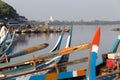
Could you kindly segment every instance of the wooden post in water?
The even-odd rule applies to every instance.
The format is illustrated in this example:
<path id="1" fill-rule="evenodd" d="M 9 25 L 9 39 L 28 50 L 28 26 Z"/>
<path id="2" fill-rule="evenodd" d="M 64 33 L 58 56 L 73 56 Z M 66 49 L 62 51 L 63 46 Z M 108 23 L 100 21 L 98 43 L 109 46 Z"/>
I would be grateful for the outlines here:
<path id="1" fill-rule="evenodd" d="M 33 54 L 33 64 L 35 70 L 36 68 L 35 56 Z"/>

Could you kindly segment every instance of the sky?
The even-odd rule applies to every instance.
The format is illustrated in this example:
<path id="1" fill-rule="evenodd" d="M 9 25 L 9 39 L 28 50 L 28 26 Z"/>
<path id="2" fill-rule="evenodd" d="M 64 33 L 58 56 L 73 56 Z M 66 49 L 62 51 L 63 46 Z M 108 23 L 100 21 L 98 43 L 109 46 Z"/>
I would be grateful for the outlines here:
<path id="1" fill-rule="evenodd" d="M 78 21 L 82 20 L 86 21 L 99 20 L 104 20 L 115 21 L 120 20 L 120 0 L 2 0 L 12 6 L 15 10 L 16 8 L 17 13 L 29 19 L 27 20 L 34 20 L 45 21 L 49 20 L 50 16 L 52 16 L 54 20 L 66 21 Z"/>

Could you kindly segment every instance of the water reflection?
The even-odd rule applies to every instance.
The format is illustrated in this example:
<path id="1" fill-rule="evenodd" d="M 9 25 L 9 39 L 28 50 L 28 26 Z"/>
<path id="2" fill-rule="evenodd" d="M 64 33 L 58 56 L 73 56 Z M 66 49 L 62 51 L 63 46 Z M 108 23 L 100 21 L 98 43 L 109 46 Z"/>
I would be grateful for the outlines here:
<path id="1" fill-rule="evenodd" d="M 15 35 L 15 39 L 17 43 L 18 44 L 23 44 L 27 43 L 26 35 L 24 34 L 17 34 Z"/>
<path id="2" fill-rule="evenodd" d="M 45 40 L 49 41 L 47 40 L 51 37 L 60 35 L 60 33 L 19 33 L 21 34 L 16 34 L 16 37 L 17 43 L 23 44 L 27 43 L 28 39 L 35 38 L 40 38 L 45 37 Z"/>

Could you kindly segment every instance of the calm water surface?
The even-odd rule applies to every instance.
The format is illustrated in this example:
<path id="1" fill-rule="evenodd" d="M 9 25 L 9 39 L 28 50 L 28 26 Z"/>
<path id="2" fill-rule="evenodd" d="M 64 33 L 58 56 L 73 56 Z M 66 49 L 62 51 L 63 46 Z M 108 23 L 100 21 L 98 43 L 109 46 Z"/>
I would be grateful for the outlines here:
<path id="1" fill-rule="evenodd" d="M 32 58 L 33 55 L 37 57 L 38 56 L 42 54 L 44 54 L 50 51 L 54 46 L 59 36 L 59 34 L 48 34 L 50 35 L 46 34 L 20 34 L 22 35 L 16 34 L 17 37 L 19 37 L 19 41 L 16 44 L 14 49 L 14 53 L 36 45 L 44 43 L 48 43 L 49 45 L 48 47 L 42 50 L 35 52 L 31 54 L 19 57 L 12 59 L 12 61 L 19 61 L 26 60 L 30 58 Z M 101 37 L 99 51 L 99 55 L 98 53 L 99 58 L 98 59 L 102 58 L 101 57 L 101 54 L 104 53 L 109 52 L 114 42 L 117 37 L 117 35 L 120 33 L 117 31 L 111 31 L 111 29 L 116 28 L 118 28 L 120 25 L 102 25 L 100 26 L 101 28 Z M 98 26 L 99 25 L 80 25 L 78 26 L 74 26 L 73 29 L 72 43 L 71 44 L 72 46 L 77 45 L 88 42 L 90 43 L 92 40 L 94 34 Z M 84 57 L 89 55 L 89 50 L 85 50 L 85 51 L 78 52 L 73 54 L 70 54 L 70 56 L 69 61 L 74 60 L 79 58 Z M 77 64 L 69 66 L 68 67 L 68 71 L 75 70 L 82 68 L 87 66 L 87 62 L 85 63 Z M 65 46 L 68 34 L 69 33 L 65 33 L 63 39 L 62 43 L 61 48 L 64 48 Z"/>

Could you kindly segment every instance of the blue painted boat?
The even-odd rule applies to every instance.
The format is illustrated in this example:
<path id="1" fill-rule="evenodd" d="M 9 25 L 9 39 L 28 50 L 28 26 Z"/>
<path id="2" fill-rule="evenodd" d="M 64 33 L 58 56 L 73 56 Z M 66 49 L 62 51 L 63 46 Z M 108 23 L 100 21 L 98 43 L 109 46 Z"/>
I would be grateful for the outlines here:
<path id="1" fill-rule="evenodd" d="M 42 46 L 42 48 L 44 47 L 44 48 L 48 46 L 48 44 L 45 43 L 45 44 L 39 45 L 39 46 L 36 46 L 31 48 L 24 49 L 26 50 L 21 51 L 11 55 L 9 55 L 3 58 L 4 57 L 0 58 L 0 62 L 4 62 L 6 60 L 6 58 L 9 60 L 9 59 L 11 59 L 11 58 L 19 57 L 19 56 L 25 55 L 34 51 L 36 51 L 36 48 L 37 50 L 41 49 L 41 47 L 40 46 Z M 55 45 L 49 52 L 48 54 L 51 54 L 51 52 L 53 52 L 56 51 L 60 49 L 61 43 L 63 38 L 63 34 L 64 34 L 64 28 L 62 29 L 62 32 L 58 39 Z M 17 62 L 17 63 L 9 62 L 9 63 L 2 63 L 2 64 L 0 64 L 0 68 L 3 68 L 3 65 L 5 68 L 7 66 L 13 65 L 13 66 L 18 64 L 18 65 L 21 65 L 20 63 L 26 63 L 27 61 L 30 61 L 30 60 L 27 60 L 27 61 Z M 42 55 L 42 56 L 45 56 L 45 55 Z M 24 65 L 24 64 L 23 65 Z M 5 65 L 5 66 L 4 65 Z"/>
<path id="2" fill-rule="evenodd" d="M 85 70 L 81 70 L 80 71 L 78 70 L 78 71 L 71 71 L 71 72 L 62 72 L 59 75 L 58 79 L 62 79 L 62 78 L 65 79 L 65 78 L 72 78 L 72 77 L 77 77 L 78 75 L 81 75 L 81 72 L 84 74 L 85 74 Z M 53 59 L 53 61 L 51 60 L 50 62 L 47 62 L 47 63 L 42 63 L 39 66 L 36 66 L 36 69 L 38 67 L 38 69 L 41 69 L 51 64 L 51 63 L 53 63 L 54 59 Z M 71 39 L 69 35 L 67 42 L 69 42 L 66 46 L 68 47 L 70 45 Z M 76 50 L 77 49 L 77 47 L 76 48 L 74 47 L 75 49 L 72 50 Z M 11 73 L 13 74 L 14 72 L 13 70 Z M 65 75 L 65 74 L 69 76 L 62 76 Z M 17 70 L 20 71 L 21 69 Z M 83 46 L 82 44 L 81 46 Z M 5 72 L 8 73 L 8 72 Z M 71 34 L 70 34 L 71 35 Z M 90 45 L 90 44 L 89 44 Z M 84 45 L 85 46 L 85 45 Z M 67 48 L 66 48 L 67 49 Z M 67 52 L 68 52 L 68 51 Z M 61 56 L 60 56 L 61 57 Z M 55 57 L 56 58 L 56 57 Z M 23 69 L 23 68 L 22 68 Z M 25 69 L 25 68 L 24 68 Z M 28 69 L 28 68 L 27 68 Z M 15 70 L 16 71 L 16 70 Z M 13 73 L 12 73 L 13 72 Z M 49 73 L 48 73 L 49 74 Z M 56 73 L 57 74 L 57 73 Z M 39 76 L 40 77 L 40 76 Z M 32 77 L 33 78 L 33 77 Z"/>
<path id="3" fill-rule="evenodd" d="M 81 69 L 79 70 L 67 72 L 63 72 L 57 73 L 58 72 L 54 73 L 49 73 L 41 75 L 39 74 L 34 74 L 18 77 L 17 77 L 9 79 L 10 80 L 17 80 L 21 79 L 28 80 L 49 80 L 50 78 L 54 80 L 61 80 L 61 79 L 65 80 L 69 79 L 70 80 L 78 80 L 85 79 L 86 71 L 86 69 Z M 90 76 L 94 76 L 94 79 L 98 78 L 96 79 L 98 80 L 111 80 L 116 77 L 114 75 L 112 76 L 107 76 L 103 77 L 103 75 L 101 78 L 101 71 L 100 73 L 101 69 L 104 69 L 105 64 L 103 60 L 100 60 L 95 63 L 95 68 L 94 69 L 96 68 L 97 74 L 96 71 L 94 75 L 90 75 Z M 119 41 L 117 40 L 116 40 L 113 46 L 110 51 L 110 53 L 116 53 L 117 50 L 120 42 L 119 43 L 120 39 Z M 95 48 L 91 46 L 91 47 L 90 51 L 94 53 L 94 55 L 98 55 L 96 54 L 97 52 L 97 48 Z M 97 38 L 95 41 L 96 42 L 96 40 L 99 41 Z M 94 43 L 96 44 L 98 44 L 98 43 Z M 94 49 L 96 50 L 91 50 Z M 92 41 L 94 42 L 94 40 Z M 92 70 L 94 71 L 96 70 Z M 99 33 L 99 30 L 98 31 Z"/>
<path id="4" fill-rule="evenodd" d="M 60 72 L 60 73 L 57 73 L 55 72 L 55 73 L 42 74 L 42 75 L 39 75 L 39 74 L 27 75 L 27 76 L 17 77 L 17 78 L 11 78 L 11 79 L 7 79 L 7 80 L 19 80 L 20 79 L 20 80 L 72 80 L 73 79 L 73 80 L 81 80 L 81 79 L 75 79 L 75 77 L 79 77 L 79 75 L 81 75 L 83 73 L 84 74 L 85 72 L 84 68 L 83 70 L 75 70 L 75 71 L 69 71 L 69 72 Z M 73 78 L 74 78 L 74 79 Z"/>
<path id="5" fill-rule="evenodd" d="M 88 67 L 86 76 L 86 80 L 96 80 L 96 62 L 98 50 L 100 42 L 100 28 L 99 26 L 94 36 L 90 49 L 90 54 L 88 58 Z"/>
<path id="6" fill-rule="evenodd" d="M 71 42 L 72 36 L 73 26 L 71 26 L 69 30 L 70 30 L 69 32 L 69 36 L 68 34 L 66 45 L 65 48 L 67 48 L 71 46 Z M 61 58 L 55 63 L 59 64 L 65 62 L 67 62 L 69 58 L 69 55 L 62 55 L 64 56 L 60 56 Z M 65 65 L 63 70 L 63 68 L 59 68 L 60 73 L 61 72 L 66 71 L 66 67 Z M 53 68 L 52 71 L 50 68 L 49 72 L 54 72 Z"/>
<path id="7" fill-rule="evenodd" d="M 73 24 L 71 27 L 70 25 L 69 33 L 69 37 L 68 35 L 67 42 L 65 48 L 70 47 L 71 46 L 72 34 L 73 28 Z M 69 58 L 69 55 L 64 55 L 64 57 L 63 55 L 58 63 L 59 64 L 64 62 L 68 62 Z M 59 71 L 62 72 L 67 70 L 67 66 L 63 68 L 59 68 Z"/>
<path id="8" fill-rule="evenodd" d="M 0 31 L 0 55 L 2 55 L 2 50 L 3 52 L 6 44 L 6 43 L 9 32 L 8 32 L 6 27 L 4 26 L 3 25 Z"/>
<path id="9" fill-rule="evenodd" d="M 3 41 L 4 43 L 7 37 L 8 33 L 8 32 L 7 28 L 4 26 L 3 25 L 0 31 L 0 45 L 2 45 Z"/>
<path id="10" fill-rule="evenodd" d="M 108 56 L 110 54 L 110 55 L 113 54 L 113 55 L 117 55 L 117 51 L 120 43 L 120 35 L 118 35 L 117 39 L 115 41 L 111 49 L 110 49 L 110 52 L 106 53 L 106 54 L 103 54 L 103 61 L 100 63 L 99 67 L 95 69 L 99 71 L 97 72 L 97 78 L 98 80 L 112 80 L 116 78 L 116 74 L 115 73 L 118 73 L 118 72 L 115 72 L 115 70 L 114 71 L 110 72 L 107 69 L 106 72 L 103 71 L 103 74 L 105 74 L 105 75 L 99 75 L 100 73 L 99 73 L 101 69 L 104 69 L 105 70 L 104 68 L 106 67 L 106 61 L 108 59 Z M 102 74 L 102 71 L 101 71 Z M 104 56 L 106 56 L 104 57 Z M 114 74 L 113 74 L 114 73 Z"/>
<path id="11" fill-rule="evenodd" d="M 83 44 L 78 46 L 73 46 L 68 48 L 60 49 L 62 50 L 55 52 L 57 51 L 50 53 L 52 54 L 48 54 L 48 56 L 41 57 L 40 59 L 44 61 L 39 63 L 36 63 L 35 67 L 34 65 L 28 65 L 23 67 L 23 66 L 16 69 L 4 71 L 2 71 L 3 75 L 7 75 L 5 76 L 10 75 L 17 74 L 27 72 L 34 70 L 40 70 L 46 67 L 50 67 L 50 66 L 55 64 L 57 59 L 58 61 L 61 57 L 61 55 L 64 55 L 76 52 L 83 50 L 84 47 L 84 51 L 85 50 L 87 46 L 87 50 L 90 46 L 90 44 Z M 13 64 L 12 65 L 10 64 L 6 65 L 8 64 L 1 66 L 0 67 L 1 70 L 6 67 L 13 66 Z M 14 63 L 14 67 L 15 65 L 17 67 L 18 63 L 16 65 Z M 44 60 L 47 59 L 46 61 Z"/>
<path id="12" fill-rule="evenodd" d="M 14 72 L 15 73 L 15 72 L 18 72 L 18 71 L 21 72 L 20 70 L 24 70 L 25 71 L 25 70 L 33 70 L 34 69 L 34 66 L 33 65 L 28 65 L 27 67 L 26 64 L 23 64 L 26 63 L 27 61 L 30 61 L 30 60 L 27 60 L 27 61 L 22 61 L 22 62 L 12 63 L 10 62 L 6 64 L 6 63 L 5 64 L 3 63 L 3 64 L 0 64 L 0 69 L 6 68 L 9 67 L 10 68 L 12 66 L 13 68 L 14 66 L 21 66 L 21 63 L 22 63 L 22 66 L 25 65 L 24 67 L 17 69 L 11 71 L 11 70 L 7 72 L 7 71 L 5 73 L 7 73 L 10 72 L 12 74 L 11 72 Z M 62 42 L 62 39 L 63 39 L 63 34 L 64 34 L 64 28 L 62 29 L 62 32 L 58 39 L 57 42 L 51 51 L 50 50 L 48 54 L 45 54 L 45 55 L 40 55 L 40 60 L 43 57 L 45 58 L 46 57 L 49 56 L 50 57 L 49 55 L 53 55 L 53 56 L 51 56 L 51 57 L 54 57 L 54 55 L 57 56 L 57 55 L 54 54 L 54 53 L 57 53 L 60 48 Z M 48 64 L 46 65 L 45 63 L 39 63 L 39 64 L 36 64 L 37 66 L 36 66 L 36 69 L 41 68 L 41 65 L 43 68 L 44 66 L 50 65 Z M 13 56 L 14 57 L 14 55 L 11 55 L 10 58 L 11 58 L 11 56 Z M 37 60 L 38 60 L 38 57 L 37 57 Z M 9 56 L 8 57 L 9 58 Z M 44 57 L 44 56 L 46 56 Z M 53 53 L 52 52 L 53 52 Z M 15 57 L 16 57 L 16 56 Z M 2 58 L 1 58 L 2 59 Z M 32 60 L 32 59 L 31 60 Z"/>
<path id="13" fill-rule="evenodd" d="M 112 71 L 114 72 L 109 72 L 109 74 L 104 75 L 100 75 L 103 74 L 99 71 L 104 71 L 100 69 L 105 69 L 106 64 L 105 64 L 103 60 L 95 61 L 97 57 L 96 57 L 98 52 L 98 48 L 100 40 L 99 41 L 100 37 L 101 36 L 97 36 L 97 35 L 100 35 L 100 28 L 98 28 L 98 30 L 96 32 L 95 36 L 93 40 L 92 45 L 90 49 L 90 53 L 91 51 L 90 55 L 93 60 L 94 58 L 94 61 L 89 59 L 91 63 L 90 63 L 91 65 L 93 61 L 94 64 L 89 68 L 92 69 L 92 71 L 91 70 L 89 71 L 92 72 L 92 73 L 87 73 L 89 74 L 87 75 L 86 76 L 88 76 L 90 80 L 97 80 L 95 79 L 100 80 L 112 80 L 116 77 L 115 73 L 116 74 L 120 73 L 120 72 Z M 83 69 L 83 72 L 82 69 L 79 70 L 67 72 L 53 73 L 49 73 L 41 75 L 37 74 L 36 76 L 36 74 L 19 77 L 10 79 L 10 80 L 14 79 L 13 80 L 21 79 L 32 80 L 38 80 L 40 79 L 45 80 L 49 80 L 51 77 L 53 80 L 70 79 L 68 80 L 77 79 L 75 80 L 79 79 L 77 80 L 81 79 L 85 79 L 85 75 L 86 73 L 86 69 Z M 120 41 L 120 35 L 118 35 L 118 37 L 115 42 L 111 49 L 109 54 L 115 53 L 116 55 L 117 51 Z M 97 38 L 96 40 L 96 36 L 98 37 Z"/>
<path id="14" fill-rule="evenodd" d="M 7 53 L 5 54 L 4 54 L 0 57 L 2 58 L 6 56 L 10 55 L 11 51 L 12 52 L 10 48 L 12 47 L 15 35 L 15 31 L 14 31 L 11 36 L 11 38 L 8 44 L 7 43 L 7 48 L 3 51 Z"/>
<path id="15" fill-rule="evenodd" d="M 20 74 L 18 73 L 28 70 L 26 71 L 35 70 L 33 69 L 39 70 L 46 67 L 47 66 L 48 67 L 50 65 L 55 63 L 57 59 L 59 62 L 60 57 L 61 59 L 61 54 L 64 55 L 79 51 L 87 49 L 89 49 L 90 45 L 89 43 L 84 43 L 86 44 L 82 44 L 78 46 L 74 46 L 66 48 L 63 49 L 59 51 L 55 51 L 51 53 L 46 56 L 44 54 L 43 59 L 43 60 L 47 58 L 50 58 L 50 60 L 46 62 L 42 62 L 35 65 L 37 66 L 34 66 L 30 65 L 19 68 L 20 69 L 11 70 L 3 72 L 3 75 L 12 75 L 17 73 Z M 40 59 L 42 60 L 42 55 Z"/>
<path id="16" fill-rule="evenodd" d="M 59 37 L 58 38 L 58 39 L 54 47 L 52 47 L 54 48 L 50 50 L 49 53 L 59 50 L 60 50 L 60 48 L 62 41 L 64 33 L 64 28 L 62 28 L 62 31 Z"/>
<path id="17" fill-rule="evenodd" d="M 115 63 L 117 59 L 116 56 L 114 58 L 114 55 L 118 55 L 117 54 L 118 47 L 120 43 L 120 35 L 118 35 L 118 37 L 114 43 L 111 49 L 109 50 L 111 51 L 105 54 L 102 54 L 103 60 L 101 60 L 97 61 L 96 59 L 98 51 L 98 49 L 93 47 L 91 47 L 90 52 L 92 52 L 92 53 L 89 58 L 88 61 L 88 70 L 86 74 L 86 76 L 87 80 L 97 80 L 95 79 L 100 80 L 112 80 L 118 77 L 118 76 L 115 75 L 119 72 L 116 72 L 117 69 L 111 70 L 111 72 L 107 65 L 107 63 L 108 65 L 107 60 L 113 61 L 110 63 L 110 66 L 113 66 L 118 64 L 116 63 L 112 65 L 111 63 L 115 61 Z M 100 41 L 98 40 L 96 39 L 96 41 Z M 94 49 L 96 50 L 93 50 Z"/>
<path id="18" fill-rule="evenodd" d="M 4 40 L 1 44 L 0 55 L 0 59 L 4 58 L 6 56 L 10 55 L 11 52 L 12 54 L 12 51 L 13 47 L 12 47 L 14 39 L 15 32 L 12 33 L 12 36 L 8 31 L 4 34 L 6 35 Z"/>

